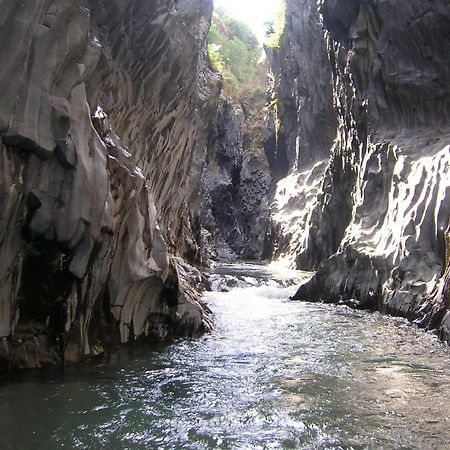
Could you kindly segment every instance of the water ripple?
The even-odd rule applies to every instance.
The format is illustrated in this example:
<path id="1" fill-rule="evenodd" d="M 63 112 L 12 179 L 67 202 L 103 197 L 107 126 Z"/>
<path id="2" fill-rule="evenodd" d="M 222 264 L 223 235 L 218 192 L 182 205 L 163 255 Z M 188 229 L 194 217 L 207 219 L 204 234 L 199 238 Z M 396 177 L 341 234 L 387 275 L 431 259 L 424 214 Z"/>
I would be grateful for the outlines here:
<path id="1" fill-rule="evenodd" d="M 288 298 L 303 275 L 286 272 L 279 276 L 265 266 L 244 264 L 239 266 L 226 264 L 218 267 L 210 276 L 214 285 L 228 291 L 206 293 L 205 298 L 215 313 L 216 327 L 213 333 L 196 341 L 187 341 L 155 349 L 135 348 L 117 355 L 109 362 L 104 361 L 56 374 L 33 373 L 15 381 L 0 384 L 0 440 L 3 448 L 68 448 L 91 449 L 102 448 L 153 449 L 279 449 L 283 448 L 326 449 L 403 448 L 415 449 L 450 448 L 450 415 L 447 403 L 450 395 L 450 354 L 448 348 L 438 343 L 434 337 L 413 328 L 404 321 L 341 307 L 290 302 Z"/>

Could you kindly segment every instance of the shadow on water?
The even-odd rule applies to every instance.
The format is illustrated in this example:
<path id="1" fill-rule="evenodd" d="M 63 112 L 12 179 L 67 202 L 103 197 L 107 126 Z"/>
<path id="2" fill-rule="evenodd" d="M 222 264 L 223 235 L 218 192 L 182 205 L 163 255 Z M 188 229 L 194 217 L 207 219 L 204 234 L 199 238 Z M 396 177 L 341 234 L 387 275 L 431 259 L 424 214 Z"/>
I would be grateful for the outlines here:
<path id="1" fill-rule="evenodd" d="M 351 310 L 346 307 L 288 301 L 298 283 L 311 275 L 275 267 L 243 262 L 219 264 L 207 273 L 214 291 L 205 293 L 204 298 L 214 312 L 216 325 L 212 333 L 197 340 L 179 342 L 164 346 L 135 345 L 127 347 L 108 358 L 61 370 L 30 371 L 2 377 L 0 381 L 0 441 L 3 448 L 39 448 L 219 449 L 290 448 L 321 449 L 406 448 L 410 449 L 450 448 L 450 416 L 447 403 L 450 395 L 450 351 L 431 336 L 415 329 L 402 320 L 386 318 L 379 314 Z"/>

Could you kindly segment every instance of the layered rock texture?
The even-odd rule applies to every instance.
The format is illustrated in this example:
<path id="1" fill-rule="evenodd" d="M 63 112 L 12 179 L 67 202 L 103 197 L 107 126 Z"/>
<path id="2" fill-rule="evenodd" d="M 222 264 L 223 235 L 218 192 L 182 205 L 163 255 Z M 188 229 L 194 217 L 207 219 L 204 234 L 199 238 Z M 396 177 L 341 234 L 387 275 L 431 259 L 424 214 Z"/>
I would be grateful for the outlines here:
<path id="1" fill-rule="evenodd" d="M 203 48 L 212 12 L 212 0 L 94 0 L 36 0 L 28 2 L 0 0 L 0 99 L 0 338 L 0 362 L 3 367 L 31 367 L 98 354 L 107 348 L 143 336 L 157 340 L 175 336 L 193 336 L 210 328 L 209 313 L 197 298 L 201 275 L 181 258 L 198 261 L 201 254 L 197 242 L 200 232 L 198 213 L 200 181 L 207 140 L 206 120 L 217 107 L 221 83 L 203 64 Z"/>
<path id="2" fill-rule="evenodd" d="M 450 95 L 450 7 L 447 0 L 401 2 L 394 0 L 287 0 L 286 29 L 279 49 L 271 51 L 270 56 L 278 105 L 275 119 L 279 124 L 265 142 L 269 159 L 276 162 L 277 174 L 281 177 L 272 207 L 276 256 L 287 257 L 299 268 L 318 271 L 311 281 L 300 287 L 294 299 L 347 303 L 356 307 L 376 309 L 410 318 L 425 327 L 436 329 L 443 339 L 449 340 L 450 324 L 448 281 L 448 254 L 445 249 L 445 236 L 450 214 Z"/>
<path id="3" fill-rule="evenodd" d="M 261 122 L 259 106 L 242 97 L 238 105 L 221 96 L 221 80 L 204 62 L 204 47 L 213 9 L 212 0 L 36 0 L 25 2 L 0 0 L 0 150 L 0 367 L 31 367 L 79 360 L 141 337 L 162 340 L 178 336 L 195 336 L 211 328 L 210 313 L 199 299 L 203 275 L 190 265 L 220 257 L 261 258 L 269 256 L 285 257 L 298 268 L 318 271 L 296 294 L 295 299 L 334 301 L 404 316 L 450 340 L 450 175 L 450 8 L 448 0 L 369 0 L 287 0 L 287 24 L 279 49 L 267 50 L 271 67 L 271 112 L 264 149 L 252 124 Z M 274 190 L 269 221 L 269 189 Z"/>
<path id="4" fill-rule="evenodd" d="M 267 253 L 267 233 L 269 221 L 269 191 L 271 184 L 271 175 L 268 162 L 262 144 L 262 132 L 256 125 L 265 123 L 254 101 L 243 96 L 238 104 L 229 99 L 222 98 L 210 129 L 205 167 L 202 179 L 203 204 L 201 217 L 203 246 L 209 259 L 225 258 L 262 259 Z"/>

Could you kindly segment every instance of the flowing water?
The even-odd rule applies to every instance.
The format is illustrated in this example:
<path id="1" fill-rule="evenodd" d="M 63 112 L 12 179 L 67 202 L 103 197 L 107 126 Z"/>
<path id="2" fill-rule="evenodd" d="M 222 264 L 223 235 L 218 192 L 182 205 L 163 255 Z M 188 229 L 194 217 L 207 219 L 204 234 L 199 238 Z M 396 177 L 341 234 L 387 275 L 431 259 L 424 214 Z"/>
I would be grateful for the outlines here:
<path id="1" fill-rule="evenodd" d="M 267 449 L 290 448 L 317 449 L 450 449 L 450 351 L 431 336 L 413 328 L 402 321 L 340 307 L 288 301 L 301 274 L 278 271 L 269 267 L 242 263 L 218 266 L 210 277 L 216 292 L 206 293 L 205 299 L 215 314 L 216 327 L 213 333 L 195 341 L 187 341 L 156 349 L 136 348 L 117 354 L 112 361 L 91 363 L 62 373 L 30 372 L 2 380 L 0 386 L 0 448 L 35 449 L 73 448 L 94 449 Z"/>

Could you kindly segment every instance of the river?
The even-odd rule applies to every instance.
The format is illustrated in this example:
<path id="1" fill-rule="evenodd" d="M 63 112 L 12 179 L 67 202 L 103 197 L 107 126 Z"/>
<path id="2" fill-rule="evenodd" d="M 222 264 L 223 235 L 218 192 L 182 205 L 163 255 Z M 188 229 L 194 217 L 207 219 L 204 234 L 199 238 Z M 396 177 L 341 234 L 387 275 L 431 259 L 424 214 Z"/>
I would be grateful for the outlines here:
<path id="1" fill-rule="evenodd" d="M 216 291 L 205 293 L 205 299 L 215 314 L 215 330 L 198 340 L 180 342 L 156 348 L 128 347 L 107 361 L 90 362 L 64 371 L 30 371 L 0 380 L 0 448 L 35 449 L 77 448 L 84 449 L 273 449 L 286 448 L 315 449 L 450 449 L 450 350 L 431 335 L 415 329 L 404 321 L 342 307 L 289 301 L 288 297 L 295 292 L 295 285 L 308 274 L 281 270 L 276 267 L 246 263 L 218 264 L 209 276 Z"/>

